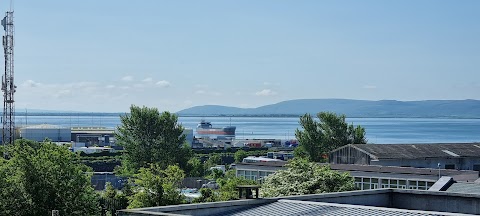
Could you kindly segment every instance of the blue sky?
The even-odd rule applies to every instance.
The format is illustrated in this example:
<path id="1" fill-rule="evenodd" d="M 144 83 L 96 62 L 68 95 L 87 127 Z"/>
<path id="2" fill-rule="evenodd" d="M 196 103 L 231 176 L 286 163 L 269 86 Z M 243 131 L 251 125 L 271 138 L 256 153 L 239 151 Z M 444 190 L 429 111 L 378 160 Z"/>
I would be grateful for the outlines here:
<path id="1" fill-rule="evenodd" d="M 16 27 L 15 68 L 17 89 L 16 106 L 20 108 L 88 111 L 125 112 L 131 104 L 157 107 L 161 110 L 176 111 L 196 105 L 213 104 L 243 107 L 255 107 L 285 100 L 303 98 L 344 98 L 374 100 L 480 99 L 480 1 L 293 1 L 272 0 L 256 1 L 171 1 L 149 0 L 134 1 L 114 0 L 89 0 L 77 1 L 43 0 L 39 1 L 16 1 L 14 6 Z M 5 11 L 9 4 L 2 2 L 0 9 Z"/>

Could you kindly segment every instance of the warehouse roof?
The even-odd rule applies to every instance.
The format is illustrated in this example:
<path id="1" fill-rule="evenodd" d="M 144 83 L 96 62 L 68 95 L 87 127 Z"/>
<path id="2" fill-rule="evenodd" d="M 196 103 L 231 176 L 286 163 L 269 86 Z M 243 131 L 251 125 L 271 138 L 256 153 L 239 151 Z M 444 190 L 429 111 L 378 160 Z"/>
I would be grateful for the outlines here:
<path id="1" fill-rule="evenodd" d="M 354 144 L 350 144 L 341 148 L 350 147 L 355 148 L 368 154 L 375 159 L 405 159 L 428 158 L 440 158 L 471 157 L 479 157 L 480 153 L 480 143 L 449 143 L 447 144 L 441 143 L 435 144 Z"/>
<path id="2" fill-rule="evenodd" d="M 71 128 L 59 126 L 58 125 L 44 124 L 40 124 L 38 125 L 32 125 L 24 127 L 22 128 L 25 129 L 69 129 Z"/>
<path id="3" fill-rule="evenodd" d="M 433 215 L 437 216 L 444 215 L 459 215 L 456 214 L 441 212 L 422 211 L 410 210 L 368 206 L 354 205 L 307 201 L 291 200 L 285 200 L 281 199 L 275 202 L 267 204 L 247 207 L 242 209 L 236 209 L 218 214 L 214 214 L 214 216 L 238 216 L 277 215 L 306 215 L 341 216 L 352 216 L 365 215 L 374 216 L 378 215 L 407 216 L 428 216 Z"/>

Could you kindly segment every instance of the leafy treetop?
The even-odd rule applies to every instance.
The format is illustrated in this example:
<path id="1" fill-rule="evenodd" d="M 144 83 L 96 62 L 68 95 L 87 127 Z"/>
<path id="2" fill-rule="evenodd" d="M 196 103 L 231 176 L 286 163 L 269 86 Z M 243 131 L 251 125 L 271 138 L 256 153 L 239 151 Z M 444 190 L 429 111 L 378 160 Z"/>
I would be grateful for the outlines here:
<path id="1" fill-rule="evenodd" d="M 268 197 L 272 197 L 296 195 L 312 194 L 347 191 L 354 189 L 354 180 L 349 173 L 341 173 L 331 170 L 329 166 L 320 165 L 314 162 L 309 162 L 304 159 L 293 159 L 286 166 L 287 170 L 280 170 L 266 177 L 262 187 L 263 196 Z"/>
<path id="2" fill-rule="evenodd" d="M 349 125 L 345 120 L 345 115 L 337 115 L 331 112 L 321 112 L 317 114 L 318 122 L 309 114 L 306 114 L 300 117 L 300 124 L 303 130 L 297 129 L 295 133 L 297 139 L 300 143 L 299 150 L 295 151 L 297 157 L 305 155 L 312 161 L 319 162 L 323 160 L 322 155 L 342 146 L 349 144 L 362 144 L 367 143 L 365 129 L 360 126 Z"/>

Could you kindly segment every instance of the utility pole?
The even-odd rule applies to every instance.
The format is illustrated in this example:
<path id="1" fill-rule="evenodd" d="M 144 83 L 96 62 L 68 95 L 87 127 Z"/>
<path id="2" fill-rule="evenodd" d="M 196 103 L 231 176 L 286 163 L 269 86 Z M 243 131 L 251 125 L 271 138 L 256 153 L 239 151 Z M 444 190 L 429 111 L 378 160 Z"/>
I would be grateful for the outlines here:
<path id="1" fill-rule="evenodd" d="M 440 180 L 441 176 L 441 172 L 440 168 L 441 164 L 439 163 L 437 164 L 438 170 L 438 177 Z"/>
<path id="2" fill-rule="evenodd" d="M 11 10 L 6 12 L 5 16 L 2 20 L 1 23 L 6 34 L 3 37 L 4 56 L 5 62 L 5 69 L 4 74 L 2 78 L 2 85 L 1 89 L 4 93 L 3 120 L 2 145 L 13 144 L 15 137 L 15 117 L 14 94 L 16 91 L 16 87 L 14 83 L 14 29 L 13 14 L 13 10 Z M 6 153 L 4 150 L 4 154 Z"/>

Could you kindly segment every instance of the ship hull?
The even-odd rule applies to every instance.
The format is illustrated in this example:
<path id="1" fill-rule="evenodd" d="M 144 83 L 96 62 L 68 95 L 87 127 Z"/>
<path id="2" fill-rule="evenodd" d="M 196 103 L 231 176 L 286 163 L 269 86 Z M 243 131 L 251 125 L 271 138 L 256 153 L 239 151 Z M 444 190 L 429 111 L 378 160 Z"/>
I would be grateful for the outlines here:
<path id="1" fill-rule="evenodd" d="M 235 134 L 236 127 L 232 127 L 214 128 L 197 128 L 196 133 L 202 135 L 221 135 L 234 136 Z"/>

